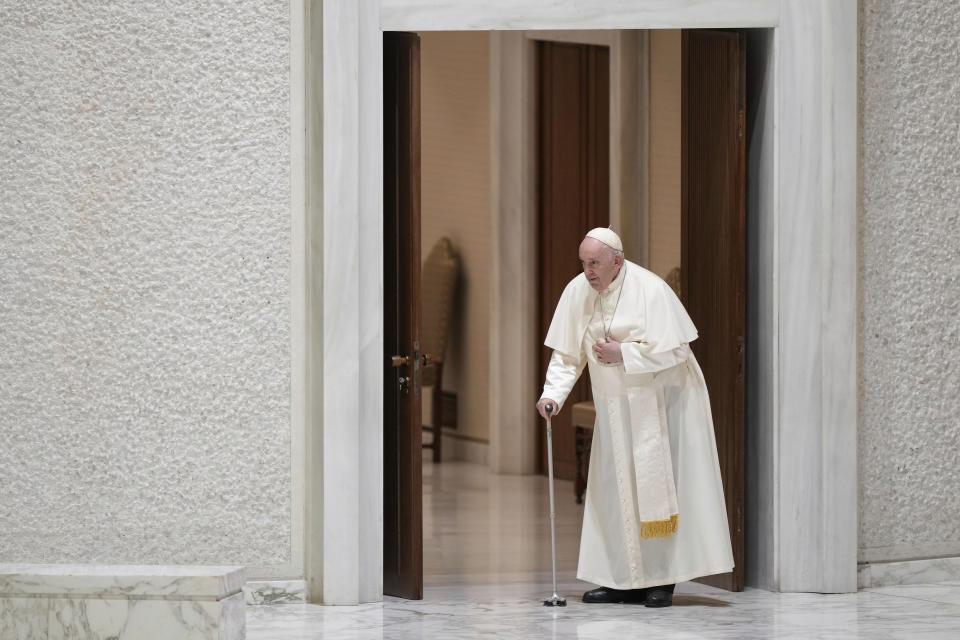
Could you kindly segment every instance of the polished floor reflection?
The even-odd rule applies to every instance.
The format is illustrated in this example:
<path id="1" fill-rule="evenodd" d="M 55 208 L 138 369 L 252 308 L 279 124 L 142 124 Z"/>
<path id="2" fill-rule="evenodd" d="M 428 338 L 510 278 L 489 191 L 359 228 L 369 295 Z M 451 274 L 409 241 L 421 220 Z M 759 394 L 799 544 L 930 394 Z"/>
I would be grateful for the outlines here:
<path id="1" fill-rule="evenodd" d="M 558 559 L 561 593 L 569 600 L 566 608 L 545 608 L 540 602 L 551 593 L 549 530 L 545 477 L 492 475 L 482 466 L 460 463 L 424 466 L 424 540 L 425 600 L 409 601 L 387 598 L 381 603 L 351 607 L 304 605 L 253 606 L 246 608 L 249 640 L 378 639 L 400 640 L 426 638 L 620 639 L 639 638 L 678 639 L 710 638 L 875 639 L 960 638 L 960 582 L 878 588 L 845 595 L 779 594 L 753 589 L 734 594 L 695 583 L 679 584 L 673 608 L 655 610 L 629 605 L 584 605 L 578 596 L 592 586 L 575 580 L 581 509 L 574 503 L 571 482 L 558 482 Z"/>

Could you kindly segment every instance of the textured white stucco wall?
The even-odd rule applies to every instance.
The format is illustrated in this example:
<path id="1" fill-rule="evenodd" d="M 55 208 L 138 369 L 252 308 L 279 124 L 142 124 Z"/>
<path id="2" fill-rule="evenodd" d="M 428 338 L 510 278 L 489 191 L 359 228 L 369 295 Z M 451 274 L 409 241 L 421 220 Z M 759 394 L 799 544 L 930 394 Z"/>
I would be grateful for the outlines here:
<path id="1" fill-rule="evenodd" d="M 291 549 L 290 286 L 290 203 L 289 0 L 106 2 L 4 0 L 0 5 L 0 453 L 0 562 L 239 563 L 283 574 L 279 567 L 297 561 Z"/>
<path id="2" fill-rule="evenodd" d="M 960 554 L 960 214 L 960 2 L 864 0 L 860 1 L 860 264 L 859 451 L 861 560 L 876 561 Z"/>

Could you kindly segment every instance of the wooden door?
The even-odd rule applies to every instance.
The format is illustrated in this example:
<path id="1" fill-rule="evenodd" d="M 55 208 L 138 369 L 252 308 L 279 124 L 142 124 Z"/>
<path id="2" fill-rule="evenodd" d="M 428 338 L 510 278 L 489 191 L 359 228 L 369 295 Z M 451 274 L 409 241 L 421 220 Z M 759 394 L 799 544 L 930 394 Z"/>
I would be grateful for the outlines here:
<path id="1" fill-rule="evenodd" d="M 700 334 L 691 346 L 703 370 L 709 392 L 735 562 L 734 572 L 700 580 L 715 586 L 738 591 L 744 588 L 744 506 L 745 286 L 745 39 L 742 33 L 707 30 L 688 30 L 683 33 L 682 57 L 682 300 Z"/>
<path id="2" fill-rule="evenodd" d="M 545 336 L 561 293 L 568 282 L 581 271 L 577 248 L 590 228 L 609 225 L 609 49 L 600 46 L 546 42 L 537 42 L 538 113 L 538 337 Z M 585 374 L 565 402 L 564 410 L 552 420 L 555 477 L 573 480 L 576 471 L 575 437 L 570 408 L 576 401 L 591 400 L 589 382 Z M 537 348 L 537 389 L 541 389 L 551 350 L 539 344 Z M 540 421 L 538 442 L 540 472 L 547 473 L 545 423 Z"/>
<path id="3" fill-rule="evenodd" d="M 422 599 L 423 588 L 422 535 L 421 402 L 420 385 L 421 356 L 419 346 L 420 318 L 420 51 L 418 35 L 405 33 L 385 33 L 383 57 L 384 96 L 384 384 L 384 594 L 412 599 Z"/>

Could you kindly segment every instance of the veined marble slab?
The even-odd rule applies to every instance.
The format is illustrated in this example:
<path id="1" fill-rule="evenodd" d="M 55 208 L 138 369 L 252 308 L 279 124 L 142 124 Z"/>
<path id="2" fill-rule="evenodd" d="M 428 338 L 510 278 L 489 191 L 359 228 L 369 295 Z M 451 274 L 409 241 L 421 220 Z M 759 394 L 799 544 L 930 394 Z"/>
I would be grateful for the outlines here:
<path id="1" fill-rule="evenodd" d="M 228 566 L 175 566 L 0 564 L 0 597 L 65 595 L 73 597 L 96 598 L 207 599 L 218 600 L 240 592 L 244 583 L 244 571 L 242 567 Z"/>
<path id="2" fill-rule="evenodd" d="M 769 27 L 778 24 L 780 5 L 777 0 L 610 0 L 600 3 L 593 0 L 568 0 L 564 2 L 545 2 L 541 0 L 488 0 L 482 3 L 469 0 L 380 0 L 381 27 L 385 30 L 442 30 L 452 28 L 490 30 L 529 29 L 633 29 L 719 27 Z"/>
<path id="3" fill-rule="evenodd" d="M 278 580 L 274 581 L 249 581 L 244 585 L 243 590 L 245 602 L 249 605 L 299 604 L 306 602 L 306 586 L 304 580 L 295 580 L 283 581 Z"/>
<path id="4" fill-rule="evenodd" d="M 858 586 L 862 589 L 892 586 L 897 585 L 909 585 L 960 580 L 960 557 L 947 557 L 945 558 L 922 559 L 907 561 L 869 563 L 860 566 L 858 570 Z"/>
<path id="5" fill-rule="evenodd" d="M 52 565 L 26 564 L 0 564 L 0 638 L 15 640 L 52 640 L 80 638 L 87 640 L 237 640 L 245 637 L 244 568 L 231 566 Z"/>

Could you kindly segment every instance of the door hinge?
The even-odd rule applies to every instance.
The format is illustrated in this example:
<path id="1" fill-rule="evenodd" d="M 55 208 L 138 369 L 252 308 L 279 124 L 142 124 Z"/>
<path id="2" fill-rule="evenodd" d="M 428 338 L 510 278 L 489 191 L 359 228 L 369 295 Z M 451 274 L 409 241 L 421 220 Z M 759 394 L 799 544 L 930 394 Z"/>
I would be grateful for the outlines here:
<path id="1" fill-rule="evenodd" d="M 743 142 L 745 131 L 745 110 L 741 108 L 738 112 L 738 140 Z"/>

